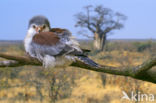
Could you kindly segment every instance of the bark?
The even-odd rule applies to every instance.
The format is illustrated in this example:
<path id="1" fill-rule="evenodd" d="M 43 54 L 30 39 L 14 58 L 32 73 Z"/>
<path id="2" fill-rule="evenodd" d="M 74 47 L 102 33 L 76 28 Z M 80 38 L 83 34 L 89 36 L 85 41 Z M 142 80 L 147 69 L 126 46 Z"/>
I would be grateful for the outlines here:
<path id="1" fill-rule="evenodd" d="M 94 47 L 95 49 L 100 50 L 101 45 L 100 38 L 98 33 L 94 33 Z"/>
<path id="2" fill-rule="evenodd" d="M 92 67 L 87 64 L 85 64 L 85 63 L 78 60 L 74 61 L 70 66 L 77 67 L 89 70 L 100 72 L 107 73 L 115 75 L 128 76 L 136 79 L 150 82 L 155 83 L 156 83 L 156 71 L 153 67 L 153 70 L 152 67 L 156 66 L 156 57 L 152 57 L 154 58 L 151 58 L 140 65 L 139 65 L 135 67 L 113 67 L 104 65 L 100 65 L 97 67 Z M 32 65 L 41 66 L 42 64 L 41 62 L 33 58 L 28 57 L 24 56 L 16 56 L 5 54 L 0 53 L 0 57 L 11 60 L 9 65 L 9 61 L 8 60 L 6 66 L 5 63 L 0 63 L 0 67 L 15 67 L 27 65 Z M 11 61 L 15 61 L 16 62 L 11 62 Z M 3 62 L 2 60 L 1 62 Z"/>
<path id="3" fill-rule="evenodd" d="M 106 34 L 103 34 L 101 40 L 101 51 L 104 51 L 104 49 L 106 42 Z"/>
<path id="4" fill-rule="evenodd" d="M 106 34 L 94 33 L 94 48 L 98 50 L 103 51 L 106 43 Z"/>

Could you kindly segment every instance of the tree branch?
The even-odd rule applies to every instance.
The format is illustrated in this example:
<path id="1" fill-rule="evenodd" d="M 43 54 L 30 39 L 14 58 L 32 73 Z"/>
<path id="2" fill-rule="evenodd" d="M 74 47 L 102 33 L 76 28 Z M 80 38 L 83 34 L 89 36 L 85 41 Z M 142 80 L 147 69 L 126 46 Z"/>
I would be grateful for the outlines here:
<path id="1" fill-rule="evenodd" d="M 87 12 L 87 18 L 86 25 L 87 23 L 87 28 L 94 33 L 95 33 L 95 30 L 90 26 L 95 24 L 91 23 L 90 22 L 90 12 L 89 8 L 93 7 L 90 5 L 85 7 Z"/>
<path id="2" fill-rule="evenodd" d="M 83 33 L 86 31 L 82 31 L 82 30 L 77 33 L 81 35 L 82 35 L 88 38 L 93 39 L 94 37 L 87 34 L 88 33 Z"/>
<path id="3" fill-rule="evenodd" d="M 155 66 L 156 66 L 156 57 L 153 57 L 142 64 L 136 67 L 124 67 L 126 68 L 120 67 L 114 67 L 102 65 L 98 67 L 92 67 L 78 60 L 77 60 L 70 65 L 70 66 L 83 68 L 84 69 L 91 70 L 99 72 L 107 73 L 116 75 L 127 76 L 140 80 L 148 81 L 149 82 L 156 83 L 156 79 L 155 74 L 156 76 L 156 71 L 152 69 L 151 68 Z M 25 56 L 16 56 L 0 53 L 0 57 L 7 59 L 9 59 L 9 61 L 1 61 L 0 63 L 0 67 L 16 67 L 26 65 L 32 65 L 41 66 L 42 64 L 41 62 L 36 59 Z"/>
<path id="4" fill-rule="evenodd" d="M 7 61 L 0 61 L 0 67 L 13 67 L 18 65 L 19 63 L 19 62 L 11 60 Z"/>
<path id="5" fill-rule="evenodd" d="M 80 34 L 88 38 L 93 39 L 95 37 L 91 36 L 87 35 L 89 34 Z"/>

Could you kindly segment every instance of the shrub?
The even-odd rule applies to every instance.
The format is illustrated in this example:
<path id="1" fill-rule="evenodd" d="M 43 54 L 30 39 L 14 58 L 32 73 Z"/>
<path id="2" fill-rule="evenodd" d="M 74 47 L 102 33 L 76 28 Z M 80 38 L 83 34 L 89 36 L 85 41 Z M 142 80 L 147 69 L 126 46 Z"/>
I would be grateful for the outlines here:
<path id="1" fill-rule="evenodd" d="M 143 52 L 145 50 L 150 49 L 152 45 L 152 41 L 149 41 L 145 42 L 135 42 L 134 45 L 136 47 L 138 52 Z"/>

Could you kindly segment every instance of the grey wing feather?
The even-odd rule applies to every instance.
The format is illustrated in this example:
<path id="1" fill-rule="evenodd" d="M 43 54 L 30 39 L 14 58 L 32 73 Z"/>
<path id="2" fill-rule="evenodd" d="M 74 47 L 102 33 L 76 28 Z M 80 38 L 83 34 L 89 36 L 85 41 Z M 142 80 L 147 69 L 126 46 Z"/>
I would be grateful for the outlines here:
<path id="1" fill-rule="evenodd" d="M 55 56 L 67 54 L 68 55 L 82 55 L 82 53 L 83 52 L 79 51 L 71 46 L 66 44 L 67 43 L 63 43 L 61 42 L 55 45 L 50 46 L 44 45 L 40 45 L 33 42 L 31 44 L 32 48 L 31 52 L 32 50 L 33 54 L 40 54 L 42 56 L 46 55 L 44 54 L 48 55 Z"/>
<path id="2" fill-rule="evenodd" d="M 81 56 L 77 56 L 79 60 L 88 65 L 92 67 L 99 67 L 100 65 L 95 62 L 94 61 L 87 57 Z"/>
<path id="3" fill-rule="evenodd" d="M 43 45 L 39 45 L 33 42 L 32 41 L 31 45 L 33 49 L 32 49 L 34 53 L 35 51 L 35 54 L 40 54 L 42 56 L 46 55 L 44 54 L 54 56 L 59 54 L 63 49 L 65 46 L 65 45 L 61 43 L 51 46 Z"/>

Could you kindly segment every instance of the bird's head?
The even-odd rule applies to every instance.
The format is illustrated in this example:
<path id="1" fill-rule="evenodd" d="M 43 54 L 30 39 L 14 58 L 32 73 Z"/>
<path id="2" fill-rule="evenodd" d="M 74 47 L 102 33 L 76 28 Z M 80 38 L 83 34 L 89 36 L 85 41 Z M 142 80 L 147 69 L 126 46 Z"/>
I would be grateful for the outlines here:
<path id="1" fill-rule="evenodd" d="M 50 31 L 50 24 L 47 18 L 43 16 L 34 16 L 34 17 L 30 19 L 29 23 L 28 30 L 29 33 L 34 35 L 35 34 L 42 32 L 46 32 Z"/>

